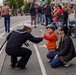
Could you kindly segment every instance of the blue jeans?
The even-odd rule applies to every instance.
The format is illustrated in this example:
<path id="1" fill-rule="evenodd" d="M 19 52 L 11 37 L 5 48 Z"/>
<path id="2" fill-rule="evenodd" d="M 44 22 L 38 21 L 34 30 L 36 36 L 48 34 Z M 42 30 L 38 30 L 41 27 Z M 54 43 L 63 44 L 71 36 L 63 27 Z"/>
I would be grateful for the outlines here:
<path id="1" fill-rule="evenodd" d="M 63 21 L 62 25 L 64 25 L 68 26 L 68 18 L 64 18 Z"/>
<path id="2" fill-rule="evenodd" d="M 42 21 L 42 14 L 38 13 L 37 12 L 36 19 L 37 23 L 41 23 Z"/>
<path id="3" fill-rule="evenodd" d="M 62 26 L 62 22 L 55 22 L 58 28 L 61 26 Z"/>
<path id="4" fill-rule="evenodd" d="M 58 51 L 54 51 L 56 52 L 49 52 L 47 55 L 48 60 L 49 59 L 53 59 L 51 63 L 49 64 L 54 68 L 58 67 L 62 65 L 63 65 L 63 63 L 60 58 L 59 55 L 57 58 L 53 58 L 60 52 Z"/>
<path id="5" fill-rule="evenodd" d="M 5 31 L 10 30 L 10 15 L 8 14 L 9 15 L 4 15 L 4 21 L 5 27 Z"/>
<path id="6" fill-rule="evenodd" d="M 46 22 L 46 26 L 48 26 L 49 22 L 51 23 L 53 22 L 53 19 L 51 15 L 45 15 Z M 48 20 L 49 18 L 49 21 Z"/>

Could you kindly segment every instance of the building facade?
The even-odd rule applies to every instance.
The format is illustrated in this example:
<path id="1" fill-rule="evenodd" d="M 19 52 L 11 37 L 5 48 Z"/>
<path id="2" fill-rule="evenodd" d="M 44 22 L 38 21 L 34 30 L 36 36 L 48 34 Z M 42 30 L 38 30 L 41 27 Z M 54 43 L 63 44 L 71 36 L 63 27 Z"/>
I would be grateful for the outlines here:
<path id="1" fill-rule="evenodd" d="M 76 0 L 52 0 L 51 4 L 52 2 L 52 4 L 55 3 L 53 4 L 58 3 L 67 3 L 72 4 L 76 4 Z"/>

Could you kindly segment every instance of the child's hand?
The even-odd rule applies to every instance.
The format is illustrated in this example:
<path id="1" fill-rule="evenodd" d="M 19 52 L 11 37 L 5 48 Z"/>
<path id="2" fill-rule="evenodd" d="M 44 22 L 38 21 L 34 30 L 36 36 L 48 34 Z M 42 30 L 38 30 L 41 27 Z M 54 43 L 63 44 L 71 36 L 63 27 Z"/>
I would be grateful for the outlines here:
<path id="1" fill-rule="evenodd" d="M 49 50 L 50 52 L 54 52 L 56 50 Z"/>

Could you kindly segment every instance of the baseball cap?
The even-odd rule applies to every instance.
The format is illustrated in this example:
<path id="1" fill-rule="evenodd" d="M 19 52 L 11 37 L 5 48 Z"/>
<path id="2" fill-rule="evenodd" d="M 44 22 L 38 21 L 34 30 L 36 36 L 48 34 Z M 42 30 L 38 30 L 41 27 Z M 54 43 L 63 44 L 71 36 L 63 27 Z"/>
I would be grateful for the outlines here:
<path id="1" fill-rule="evenodd" d="M 51 25 L 48 25 L 47 28 L 50 28 L 54 30 L 55 32 L 55 26 Z"/>
<path id="2" fill-rule="evenodd" d="M 24 27 L 25 26 L 29 28 L 32 29 L 32 25 L 28 23 L 24 23 Z"/>

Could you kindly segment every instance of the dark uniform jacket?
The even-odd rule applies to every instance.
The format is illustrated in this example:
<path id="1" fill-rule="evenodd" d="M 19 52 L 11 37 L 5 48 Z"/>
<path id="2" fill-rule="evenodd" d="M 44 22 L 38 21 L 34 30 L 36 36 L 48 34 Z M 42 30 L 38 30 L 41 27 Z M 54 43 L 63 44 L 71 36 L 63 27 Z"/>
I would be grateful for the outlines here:
<path id="1" fill-rule="evenodd" d="M 65 35 L 65 36 L 62 41 L 62 37 L 59 44 L 59 48 L 60 52 L 59 52 L 58 56 L 60 56 L 62 61 L 66 62 L 72 60 L 75 56 L 75 50 L 72 40 L 69 35 Z"/>
<path id="2" fill-rule="evenodd" d="M 41 42 L 43 40 L 44 39 L 40 37 L 38 38 L 37 38 L 30 34 L 30 33 L 23 30 L 16 30 L 18 31 L 13 31 L 7 36 L 6 40 L 8 41 L 6 45 L 6 51 L 15 49 L 16 50 L 20 50 L 23 44 L 28 40 L 32 42 L 37 43 Z M 11 50 L 11 52 L 12 52 L 12 51 Z"/>

